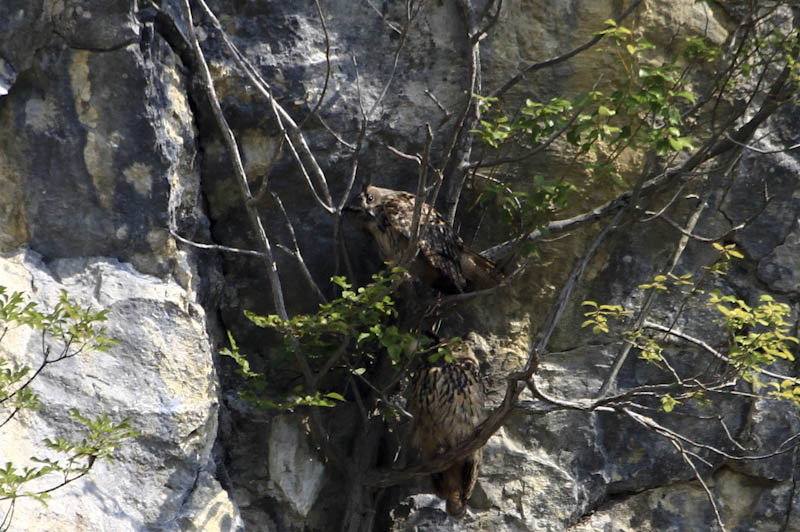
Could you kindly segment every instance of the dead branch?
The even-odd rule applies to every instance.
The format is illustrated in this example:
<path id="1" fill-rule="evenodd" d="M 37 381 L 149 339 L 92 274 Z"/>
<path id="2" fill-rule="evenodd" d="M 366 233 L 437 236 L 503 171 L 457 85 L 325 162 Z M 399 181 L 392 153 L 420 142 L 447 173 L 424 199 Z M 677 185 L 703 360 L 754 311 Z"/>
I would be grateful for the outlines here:
<path id="1" fill-rule="evenodd" d="M 256 210 L 250 203 L 252 196 L 240 155 L 237 142 L 224 116 L 215 92 L 210 72 L 195 32 L 189 0 L 181 0 L 189 31 L 189 36 L 199 69 L 200 78 L 214 116 L 223 138 L 224 143 L 231 157 L 235 176 L 243 199 L 248 217 L 256 232 L 263 251 L 268 276 L 272 289 L 273 303 L 278 313 L 283 319 L 288 319 L 285 308 L 283 292 L 273 256 L 271 244 Z"/>
<path id="2" fill-rule="evenodd" d="M 473 134 L 468 132 L 473 129 L 480 116 L 478 101 L 473 97 L 481 92 L 480 51 L 480 33 L 475 30 L 471 0 L 458 0 L 458 6 L 464 22 L 466 35 L 470 48 L 466 88 L 466 101 L 456 122 L 437 169 L 440 175 L 445 176 L 445 171 L 449 164 L 452 169 L 444 179 L 449 183 L 444 200 L 446 209 L 443 214 L 447 222 L 453 227 L 460 195 L 467 175 L 464 169 L 469 162 L 471 154 Z"/>
<path id="3" fill-rule="evenodd" d="M 426 203 L 426 196 L 428 165 L 430 154 L 430 150 L 433 140 L 432 132 L 429 124 L 426 122 L 426 142 L 422 158 L 420 162 L 411 226 L 408 245 L 406 249 L 402 254 L 400 263 L 404 268 L 414 259 L 419 251 L 418 243 L 419 239 L 420 223 L 425 223 L 430 222 L 428 212 L 426 212 L 425 220 L 421 220 L 423 211 L 423 207 Z M 435 197 L 431 200 L 435 203 Z"/>
<path id="4" fill-rule="evenodd" d="M 693 227 L 689 228 L 685 228 L 665 215 L 660 215 L 646 211 L 647 214 L 652 215 L 650 219 L 660 219 L 681 233 L 684 238 L 706 243 L 720 242 L 729 238 L 733 234 L 747 227 L 757 218 L 762 215 L 773 198 L 769 195 L 766 181 L 764 181 L 764 200 L 760 209 L 740 223 L 732 227 L 724 233 L 715 237 L 705 237 L 697 235 L 693 233 Z"/>
<path id="5" fill-rule="evenodd" d="M 239 153 L 237 142 L 225 118 L 216 94 L 209 69 L 195 32 L 189 0 L 182 0 L 182 5 L 192 47 L 194 53 L 203 87 L 233 164 L 234 172 L 248 217 L 255 230 L 264 254 L 263 258 L 266 268 L 276 312 L 282 319 L 288 320 L 282 287 L 271 245 L 257 210 L 251 203 L 252 196 Z M 311 413 L 316 438 L 325 451 L 327 457 L 345 474 L 349 474 L 349 470 L 339 452 L 334 447 L 325 429 L 317 409 L 312 408 Z M 313 395 L 313 383 L 313 376 L 307 360 L 300 350 L 295 350 L 297 362 Z M 204 7 L 208 9 L 202 0 L 197 0 Z"/>
<path id="6" fill-rule="evenodd" d="M 254 86 L 269 102 L 295 159 L 307 180 L 315 199 L 325 211 L 333 214 L 335 211 L 325 175 L 296 123 L 289 114 L 274 98 L 267 83 L 250 62 L 232 42 L 219 21 L 212 11 L 203 0 L 196 0 L 215 30 L 219 33 L 237 65 Z M 306 163 L 310 166 L 317 185 L 322 190 L 322 197 L 320 197 L 312 183 L 306 168 Z"/>
<path id="7" fill-rule="evenodd" d="M 369 7 L 373 9 L 381 19 L 391 30 L 399 35 L 402 34 L 402 30 L 394 24 L 387 20 L 387 19 L 381 12 L 370 0 L 366 0 L 366 2 L 369 6 Z"/>

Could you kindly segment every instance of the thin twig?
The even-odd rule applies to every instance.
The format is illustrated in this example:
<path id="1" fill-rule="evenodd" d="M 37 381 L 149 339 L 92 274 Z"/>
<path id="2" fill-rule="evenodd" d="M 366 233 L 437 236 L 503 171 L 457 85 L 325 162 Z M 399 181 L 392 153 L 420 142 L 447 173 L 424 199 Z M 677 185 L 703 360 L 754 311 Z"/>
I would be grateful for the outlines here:
<path id="1" fill-rule="evenodd" d="M 283 216 L 287 226 L 293 246 L 294 250 L 290 252 L 297 261 L 302 273 L 304 277 L 311 287 L 317 297 L 321 303 L 327 303 L 327 299 L 315 281 L 303 258 L 292 222 L 279 196 L 273 192 L 272 196 Z"/>
<path id="2" fill-rule="evenodd" d="M 264 259 L 268 257 L 266 254 L 260 251 L 237 248 L 216 244 L 206 244 L 197 242 L 184 238 L 172 229 L 170 229 L 170 234 L 178 241 L 196 248 L 212 251 L 220 251 L 230 253 L 252 256 Z"/>
<path id="3" fill-rule="evenodd" d="M 610 371 L 598 393 L 599 398 L 606 395 L 611 388 L 615 385 L 617 376 L 621 368 L 628 356 L 631 349 L 635 345 L 631 342 L 625 342 L 622 349 L 618 354 Z M 656 298 L 658 292 L 655 288 L 651 288 L 644 302 L 639 311 L 634 325 L 631 329 L 635 331 L 641 328 L 651 309 L 652 305 Z M 679 241 L 668 267 L 664 270 L 663 274 L 667 275 L 672 272 L 677 265 L 688 243 L 688 238 L 683 236 Z M 690 216 L 688 223 L 689 230 L 693 231 L 702 213 L 706 206 L 706 202 L 701 202 Z M 678 382 L 682 379 L 673 371 L 672 371 Z"/>
<path id="4" fill-rule="evenodd" d="M 646 321 L 642 324 L 643 328 L 648 328 L 660 331 L 684 340 L 695 345 L 702 348 L 716 358 L 721 361 L 729 365 L 734 363 L 732 360 L 705 342 L 672 328 L 668 327 L 650 321 Z M 752 370 L 762 374 L 780 380 L 789 380 L 800 385 L 800 379 L 794 377 L 778 374 L 762 368 Z"/>
<path id="5" fill-rule="evenodd" d="M 451 114 L 430 90 L 426 88 L 424 92 L 437 106 L 444 115 L 444 122 L 450 118 Z"/>
<path id="6" fill-rule="evenodd" d="M 399 35 L 402 35 L 402 31 L 399 27 L 387 20 L 387 19 L 381 12 L 370 0 L 366 0 L 366 2 L 378 15 L 381 19 L 391 30 Z"/>
<path id="7" fill-rule="evenodd" d="M 323 87 L 319 98 L 316 104 L 308 115 L 302 120 L 298 126 L 301 129 L 309 119 L 317 113 L 323 101 L 327 91 L 329 82 L 331 75 L 330 45 L 330 41 L 325 18 L 320 5 L 319 0 L 314 0 L 314 2 L 316 9 L 324 35 L 325 45 L 326 71 Z"/>
<path id="8" fill-rule="evenodd" d="M 316 189 L 309 179 L 309 184 L 318 202 L 326 212 L 334 213 L 333 202 L 324 173 L 318 163 L 296 123 L 285 109 L 274 98 L 267 83 L 252 64 L 241 52 L 230 39 L 217 18 L 204 0 L 196 0 L 223 40 L 237 65 L 254 86 L 269 102 L 281 127 L 285 124 L 285 134 L 293 155 L 303 173 L 307 175 L 304 162 L 310 165 L 314 178 L 322 192 L 322 197 L 318 196 Z M 295 144 L 299 146 L 298 150 Z"/>
<path id="9" fill-rule="evenodd" d="M 679 451 L 684 461 L 692 470 L 695 477 L 699 482 L 704 490 L 713 510 L 717 524 L 723 532 L 728 532 L 723 521 L 717 504 L 713 494 L 697 469 L 694 463 L 681 442 L 673 438 L 669 438 L 670 443 Z M 707 465 L 711 466 L 706 462 Z"/>
<path id="10" fill-rule="evenodd" d="M 232 161 L 234 172 L 248 217 L 257 234 L 260 245 L 265 255 L 263 259 L 270 284 L 275 311 L 284 321 L 289 319 L 285 304 L 282 287 L 275 260 L 272 251 L 272 247 L 256 208 L 250 202 L 252 196 L 239 153 L 237 142 L 222 112 L 213 84 L 208 65 L 195 32 L 189 0 L 182 0 L 182 5 L 192 47 L 203 87 L 227 149 Z M 318 408 L 311 408 L 311 414 L 317 438 L 324 449 L 327 457 L 347 476 L 350 472 L 339 452 L 335 449 L 324 427 Z M 308 361 L 299 349 L 295 349 L 295 358 L 308 386 L 313 387 L 313 377 Z M 195 0 L 202 6 L 217 28 L 221 31 L 218 21 L 203 0 Z M 269 95 L 274 110 L 278 111 L 276 101 Z M 311 388 L 309 393 L 313 394 L 315 390 Z M 227 36 L 222 32 L 227 43 Z M 330 201 L 330 193 L 326 196 Z M 290 147 L 295 148 L 290 141 Z M 324 189 L 327 193 L 327 184 Z"/>
<path id="11" fill-rule="evenodd" d="M 559 56 L 544 61 L 531 64 L 513 77 L 497 90 L 490 94 L 491 97 L 500 97 L 528 74 L 534 71 L 557 64 L 571 58 L 596 44 L 603 38 L 603 34 L 597 34 L 592 39 L 570 51 Z M 617 17 L 613 20 L 618 24 L 630 14 L 640 4 L 642 0 L 635 0 L 630 6 Z"/>
<path id="12" fill-rule="evenodd" d="M 696 241 L 707 243 L 719 242 L 728 239 L 733 234 L 747 227 L 764 212 L 773 198 L 768 193 L 766 180 L 764 183 L 764 200 L 760 209 L 740 223 L 732 227 L 720 235 L 715 237 L 705 237 L 694 234 L 694 227 L 684 229 L 682 226 L 665 215 L 659 215 L 646 210 L 646 212 L 653 220 L 657 217 L 681 233 L 684 238 L 689 238 Z"/>
<path id="13" fill-rule="evenodd" d="M 426 224 L 429 220 L 429 207 L 425 209 L 423 221 L 423 207 L 427 207 L 425 194 L 429 160 L 431 147 L 433 140 L 432 132 L 429 124 L 426 122 L 426 142 L 422 158 L 420 164 L 411 225 L 408 244 L 401 257 L 400 264 L 404 267 L 412 261 L 419 251 L 418 244 L 421 224 Z"/>

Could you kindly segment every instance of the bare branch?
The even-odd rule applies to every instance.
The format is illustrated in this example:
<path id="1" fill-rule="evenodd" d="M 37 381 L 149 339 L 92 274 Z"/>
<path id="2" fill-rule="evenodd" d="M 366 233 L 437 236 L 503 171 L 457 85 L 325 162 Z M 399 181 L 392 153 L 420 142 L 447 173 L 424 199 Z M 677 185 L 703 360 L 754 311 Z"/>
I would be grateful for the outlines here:
<path id="1" fill-rule="evenodd" d="M 293 245 L 294 251 L 287 250 L 297 261 L 300 267 L 304 277 L 311 287 L 321 303 L 326 303 L 327 299 L 322 292 L 318 285 L 313 278 L 305 262 L 301 253 L 292 222 L 279 196 L 273 192 L 272 196 L 284 217 Z"/>
<path id="2" fill-rule="evenodd" d="M 427 187 L 426 183 L 430 150 L 433 140 L 432 132 L 429 124 L 426 122 L 426 142 L 423 155 L 420 164 L 412 219 L 408 245 L 401 258 L 401 265 L 406 265 L 412 261 L 419 251 L 418 243 L 421 218 L 423 213 L 423 207 L 426 202 L 426 198 L 425 191 Z M 425 219 L 422 223 L 429 222 L 428 217 L 429 212 L 425 212 Z"/>
<path id="3" fill-rule="evenodd" d="M 729 238 L 732 234 L 741 230 L 748 226 L 765 211 L 767 207 L 773 198 L 769 195 L 766 180 L 763 182 L 764 188 L 762 207 L 756 212 L 740 223 L 732 227 L 724 233 L 715 237 L 705 237 L 693 234 L 694 226 L 685 229 L 664 214 L 654 213 L 646 211 L 647 214 L 652 216 L 647 220 L 660 219 L 680 232 L 684 238 L 707 243 L 718 242 Z"/>
<path id="4" fill-rule="evenodd" d="M 524 78 L 528 74 L 536 70 L 552 66 L 567 60 L 597 44 L 604 37 L 599 33 L 590 40 L 574 49 L 562 55 L 540 62 L 532 64 L 521 71 L 499 88 L 490 94 L 491 97 L 500 97 L 511 88 Z M 636 0 L 614 20 L 618 24 L 637 8 L 642 0 Z"/>
<path id="5" fill-rule="evenodd" d="M 237 142 L 224 116 L 215 92 L 210 72 L 195 32 L 189 0 L 181 0 L 189 32 L 189 36 L 198 66 L 201 81 L 224 142 L 232 161 L 234 172 L 246 210 L 251 223 L 257 233 L 259 243 L 263 250 L 268 277 L 272 288 L 273 303 L 278 314 L 284 319 L 289 319 L 285 307 L 283 292 L 273 256 L 270 240 L 267 236 L 260 218 L 256 210 L 250 203 L 252 196 L 241 159 Z"/>
<path id="6" fill-rule="evenodd" d="M 308 120 L 317 113 L 323 101 L 326 94 L 331 74 L 330 45 L 330 41 L 325 18 L 320 5 L 319 0 L 314 0 L 315 7 L 317 12 L 324 35 L 325 45 L 326 71 L 323 87 L 318 100 L 316 104 L 308 115 L 302 120 L 298 126 L 300 130 Z"/>
<path id="7" fill-rule="evenodd" d="M 450 118 L 451 114 L 429 89 L 426 88 L 424 92 L 437 106 L 444 115 L 443 122 L 448 120 Z"/>
<path id="8" fill-rule="evenodd" d="M 618 374 L 621 368 L 628 356 L 631 349 L 635 345 L 631 342 L 625 342 L 623 347 L 617 356 L 611 370 L 605 380 L 598 394 L 599 397 L 605 396 L 615 383 Z M 632 330 L 637 330 L 641 327 L 649 313 L 658 292 L 653 288 L 649 292 L 643 304 L 640 309 Z M 680 240 L 671 260 L 671 264 L 665 269 L 664 274 L 667 274 L 673 271 L 685 249 L 689 239 L 683 236 Z M 702 201 L 689 218 L 688 224 L 691 232 L 699 220 L 701 214 L 707 205 Z M 680 383 L 680 377 L 673 370 L 676 380 Z"/>
<path id="9" fill-rule="evenodd" d="M 728 532 L 720 514 L 718 506 L 714 497 L 708 486 L 697 469 L 689 454 L 685 449 L 682 443 L 676 439 L 670 438 L 669 440 L 672 444 L 680 453 L 684 461 L 692 470 L 696 479 L 697 479 L 703 488 L 712 507 L 716 521 L 722 532 Z M 712 467 L 709 463 L 701 459 L 707 466 Z"/>
<path id="10" fill-rule="evenodd" d="M 459 0 L 458 5 L 465 26 L 467 41 L 470 46 L 466 88 L 466 101 L 453 128 L 449 142 L 437 168 L 437 173 L 445 177 L 445 168 L 451 165 L 451 169 L 446 178 L 448 185 L 445 194 L 444 202 L 446 208 L 443 214 L 448 223 L 453 227 L 461 193 L 467 176 L 466 170 L 471 154 L 473 135 L 469 131 L 473 129 L 480 115 L 479 106 L 474 96 L 481 92 L 480 39 L 473 38 L 476 34 L 474 26 L 471 0 Z"/>
<path id="11" fill-rule="evenodd" d="M 416 162 L 417 164 L 421 164 L 422 160 L 420 156 L 415 154 L 416 155 L 407 154 L 392 146 L 386 145 L 385 146 L 390 152 L 399 157 Z"/>
<path id="12" fill-rule="evenodd" d="M 786 453 L 792 450 L 798 444 L 789 445 L 790 442 L 800 439 L 800 434 L 795 434 L 780 444 L 774 452 L 758 455 L 747 455 L 737 456 L 724 451 L 714 446 L 693 440 L 686 436 L 664 426 L 660 424 L 650 417 L 644 415 L 633 411 L 631 408 L 637 408 L 640 406 L 632 404 L 626 407 L 619 407 L 617 410 L 657 433 L 664 436 L 684 443 L 696 448 L 706 450 L 723 458 L 733 460 L 762 460 Z"/>
<path id="13" fill-rule="evenodd" d="M 226 46 L 230 51 L 235 62 L 257 90 L 265 97 L 270 104 L 275 114 L 276 119 L 284 132 L 292 153 L 306 178 L 315 198 L 326 211 L 332 214 L 334 213 L 333 202 L 324 173 L 316 160 L 298 126 L 288 113 L 273 97 L 268 84 L 249 61 L 232 42 L 211 9 L 207 5 L 204 0 L 196 0 L 214 27 L 221 36 Z M 322 198 L 320 198 L 308 175 L 304 162 L 309 164 L 317 184 L 322 191 Z M 299 152 L 295 145 L 299 146 Z"/>
<path id="14" fill-rule="evenodd" d="M 800 148 L 800 143 L 793 145 L 789 147 L 776 150 L 763 150 L 747 144 L 738 141 L 734 139 L 728 134 L 726 132 L 725 137 L 735 144 L 745 149 L 761 154 L 768 154 L 783 153 L 791 151 Z"/>
<path id="15" fill-rule="evenodd" d="M 172 229 L 170 229 L 170 233 L 174 238 L 183 243 L 199 249 L 214 251 L 219 251 L 252 256 L 264 259 L 268 257 L 265 253 L 257 251 L 231 247 L 215 244 L 206 244 L 200 243 L 184 238 Z"/>
<path id="16" fill-rule="evenodd" d="M 399 58 L 408 38 L 410 27 L 412 23 L 423 7 L 425 0 L 421 0 L 414 11 L 408 6 L 406 20 L 400 35 L 400 42 L 398 45 L 393 58 L 392 68 L 389 77 L 384 86 L 379 96 L 372 105 L 367 113 L 367 121 L 371 118 L 375 110 L 380 104 L 387 93 L 394 79 L 399 62 Z"/>
<path id="17" fill-rule="evenodd" d="M 223 114 L 213 86 L 213 81 L 206 61 L 195 32 L 189 0 L 182 0 L 183 9 L 189 31 L 189 35 L 202 83 L 227 149 L 232 160 L 235 175 L 249 220 L 256 231 L 259 242 L 265 256 L 263 258 L 266 268 L 276 312 L 282 319 L 289 320 L 285 304 L 282 288 L 270 242 L 256 208 L 251 203 L 252 196 L 239 153 L 237 142 Z M 339 452 L 335 448 L 324 428 L 318 409 L 311 408 L 311 413 L 316 438 L 324 449 L 327 457 L 346 475 L 350 472 Z M 296 360 L 303 374 L 312 394 L 316 391 L 313 388 L 313 376 L 307 360 L 301 350 L 295 350 Z M 206 11 L 208 16 L 214 20 L 215 26 L 221 31 L 214 16 L 202 0 L 196 0 Z M 277 102 L 269 95 L 270 101 L 277 113 Z M 323 189 L 327 192 L 327 184 Z M 227 36 L 223 36 L 227 43 Z M 290 146 L 295 149 L 290 141 Z"/>
<path id="18" fill-rule="evenodd" d="M 717 359 L 729 365 L 734 364 L 732 360 L 715 349 L 705 342 L 701 340 L 688 335 L 673 328 L 663 326 L 663 325 L 648 321 L 646 321 L 641 325 L 645 328 L 656 330 L 666 333 L 671 336 L 677 337 L 702 348 Z M 793 377 L 772 372 L 762 368 L 752 369 L 759 373 L 772 378 L 780 380 L 789 380 L 800 385 L 800 379 Z"/>
<path id="19" fill-rule="evenodd" d="M 366 2 L 378 15 L 381 19 L 391 30 L 399 35 L 402 35 L 402 31 L 399 27 L 387 20 L 387 19 L 381 12 L 370 0 L 366 0 Z"/>

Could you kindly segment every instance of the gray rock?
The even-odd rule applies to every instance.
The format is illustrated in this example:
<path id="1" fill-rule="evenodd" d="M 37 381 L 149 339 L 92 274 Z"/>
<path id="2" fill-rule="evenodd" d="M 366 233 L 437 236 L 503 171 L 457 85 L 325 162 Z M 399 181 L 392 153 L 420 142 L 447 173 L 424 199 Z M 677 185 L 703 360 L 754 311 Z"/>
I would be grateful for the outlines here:
<path id="1" fill-rule="evenodd" d="M 38 412 L 25 412 L 18 423 L 12 423 L 0 433 L 0 448 L 5 459 L 16 461 L 47 454 L 40 441 L 45 437 L 78 437 L 77 428 L 67 417 L 69 408 L 78 408 L 84 416 L 93 417 L 107 411 L 117 422 L 127 417 L 141 436 L 125 442 L 115 454 L 115 463 L 98 462 L 90 477 L 65 487 L 46 507 L 25 499 L 17 504 L 13 525 L 16 530 L 42 531 L 60 529 L 93 531 L 122 530 L 192 530 L 181 525 L 188 508 L 192 508 L 191 523 L 203 518 L 229 522 L 233 531 L 239 518 L 225 491 L 203 471 L 214 471 L 211 450 L 217 435 L 217 380 L 212 361 L 211 345 L 205 329 L 205 313 L 186 290 L 171 280 L 162 280 L 136 272 L 131 266 L 107 259 L 62 259 L 45 266 L 36 254 L 29 252 L 7 256 L 0 261 L 0 285 L 29 294 L 44 308 L 53 308 L 61 290 L 66 290 L 74 300 L 85 306 L 110 309 L 106 333 L 120 342 L 107 353 L 85 354 L 48 367 L 32 384 L 48 407 Z M 2 346 L 20 363 L 34 364 L 41 356 L 40 336 L 23 327 L 12 330 Z M 203 499 L 209 503 L 205 509 L 200 508 Z"/>
<path id="2" fill-rule="evenodd" d="M 314 504 L 321 489 L 325 467 L 317 458 L 309 446 L 306 432 L 296 419 L 288 416 L 278 416 L 272 422 L 269 444 L 269 472 L 271 480 L 279 487 L 285 499 L 301 518 L 305 518 Z"/>

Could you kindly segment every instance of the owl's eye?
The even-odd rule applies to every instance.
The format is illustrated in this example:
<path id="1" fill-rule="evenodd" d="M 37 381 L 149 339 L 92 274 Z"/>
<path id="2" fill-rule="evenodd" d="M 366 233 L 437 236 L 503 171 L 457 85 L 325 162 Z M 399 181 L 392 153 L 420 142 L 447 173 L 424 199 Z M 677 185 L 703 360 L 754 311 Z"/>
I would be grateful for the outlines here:
<path id="1" fill-rule="evenodd" d="M 367 197 L 367 202 L 371 202 L 374 201 L 374 196 L 372 194 L 368 194 Z"/>

